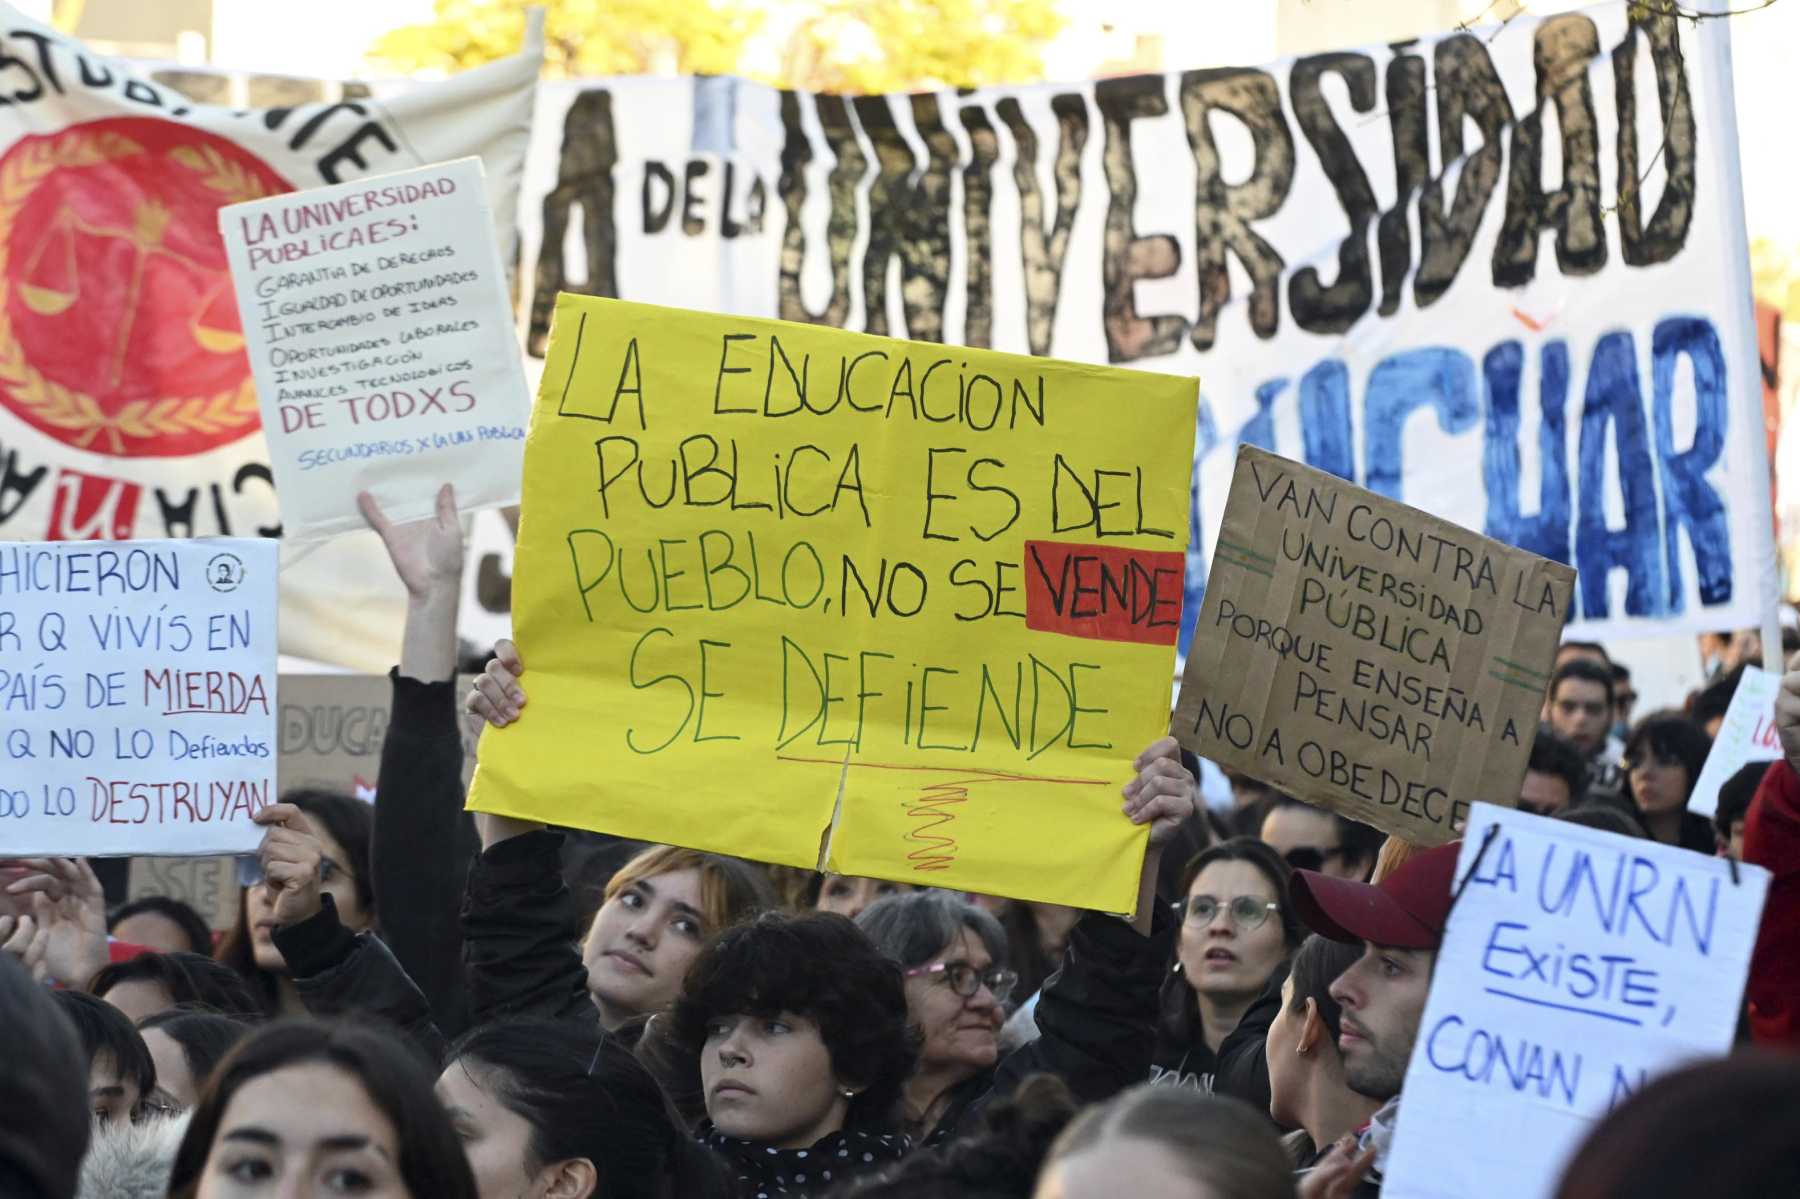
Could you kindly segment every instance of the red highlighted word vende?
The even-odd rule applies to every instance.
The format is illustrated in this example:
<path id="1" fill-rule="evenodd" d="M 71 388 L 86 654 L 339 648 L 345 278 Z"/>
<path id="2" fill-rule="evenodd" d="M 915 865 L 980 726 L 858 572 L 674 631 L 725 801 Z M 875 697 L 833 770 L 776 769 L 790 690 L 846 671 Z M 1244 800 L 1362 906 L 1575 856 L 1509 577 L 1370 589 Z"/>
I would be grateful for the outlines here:
<path id="1" fill-rule="evenodd" d="M 1087 639 L 1157 645 L 1176 645 L 1183 594 L 1184 554 L 1176 552 L 1046 541 L 1025 542 L 1026 624 L 1033 631 L 1056 632 Z"/>

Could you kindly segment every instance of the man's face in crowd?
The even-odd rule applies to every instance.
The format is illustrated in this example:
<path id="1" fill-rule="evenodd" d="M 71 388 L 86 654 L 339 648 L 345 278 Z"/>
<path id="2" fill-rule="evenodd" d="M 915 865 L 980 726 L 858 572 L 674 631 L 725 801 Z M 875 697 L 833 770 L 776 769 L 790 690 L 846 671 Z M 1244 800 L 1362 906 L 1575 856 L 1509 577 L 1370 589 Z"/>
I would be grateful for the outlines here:
<path id="1" fill-rule="evenodd" d="M 1520 810 L 1542 816 L 1553 816 L 1567 808 L 1571 799 L 1570 789 L 1566 780 L 1560 776 L 1528 769 L 1522 784 L 1518 804 Z"/>
<path id="2" fill-rule="evenodd" d="M 1606 686 L 1596 681 L 1566 677 L 1557 686 L 1548 706 L 1547 719 L 1556 733 L 1572 743 L 1585 755 L 1593 755 L 1604 745 L 1612 719 L 1612 708 Z"/>
<path id="3" fill-rule="evenodd" d="M 1364 954 L 1330 986 L 1329 993 L 1342 1007 L 1339 1046 L 1349 1087 L 1357 1093 L 1383 1102 L 1399 1094 L 1418 1031 L 1429 989 L 1436 951 L 1391 948 L 1364 942 Z"/>

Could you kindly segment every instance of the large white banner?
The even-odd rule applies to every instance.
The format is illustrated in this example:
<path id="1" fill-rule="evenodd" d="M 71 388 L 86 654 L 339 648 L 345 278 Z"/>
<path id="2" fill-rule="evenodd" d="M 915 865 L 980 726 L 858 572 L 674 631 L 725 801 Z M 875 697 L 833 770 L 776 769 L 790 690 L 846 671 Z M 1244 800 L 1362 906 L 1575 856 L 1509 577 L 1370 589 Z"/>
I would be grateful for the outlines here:
<path id="1" fill-rule="evenodd" d="M 1579 569 L 1572 635 L 1606 637 L 1757 625 L 1776 580 L 1725 20 L 1683 21 L 1617 4 L 1406 43 L 1251 67 L 1120 78 L 1087 84 L 848 98 L 789 93 L 728 79 L 624 79 L 543 85 L 522 196 L 524 339 L 541 356 L 557 290 L 838 325 L 881 333 L 1200 375 L 1202 385 L 1187 616 L 1191 629 L 1238 442 L 1272 449 Z M 505 571 L 500 553 L 487 557 L 491 583 Z"/>
<path id="2" fill-rule="evenodd" d="M 0 320 L 0 540 L 77 540 L 278 534 L 281 521 L 216 213 L 221 206 L 475 155 L 483 160 L 495 227 L 510 256 L 541 47 L 440 84 L 416 87 L 382 100 L 369 97 L 251 110 L 200 104 L 0 4 Z M 402 593 L 372 534 L 359 534 L 283 562 L 283 651 L 377 669 L 391 662 L 398 646 Z"/>

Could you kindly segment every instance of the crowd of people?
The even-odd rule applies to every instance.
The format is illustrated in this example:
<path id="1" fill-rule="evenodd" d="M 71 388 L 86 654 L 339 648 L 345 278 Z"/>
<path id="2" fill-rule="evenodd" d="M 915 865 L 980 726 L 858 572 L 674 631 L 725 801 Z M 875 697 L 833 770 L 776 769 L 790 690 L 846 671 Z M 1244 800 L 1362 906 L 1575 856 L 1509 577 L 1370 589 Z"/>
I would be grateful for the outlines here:
<path id="1" fill-rule="evenodd" d="M 1319 1199 L 1379 1194 L 1452 895 L 1458 844 L 1422 850 L 1194 759 L 1166 737 L 1136 756 L 1119 818 L 1149 828 L 1136 911 L 1127 917 L 780 868 L 669 846 L 643 846 L 463 809 L 461 720 L 503 725 L 531 719 L 527 662 L 503 641 L 467 695 L 455 692 L 462 537 L 447 488 L 436 519 L 395 526 L 363 499 L 410 599 L 374 804 L 319 790 L 291 792 L 256 816 L 265 836 L 242 873 L 236 924 L 220 939 L 183 903 L 155 897 L 113 907 L 90 862 L 42 858 L 0 864 L 1 1195 L 39 1197 L 354 1195 L 499 1199 L 852 1197 Z M 1710 823 L 1686 805 L 1751 645 L 1721 641 L 1712 683 L 1677 706 L 1638 717 L 1630 674 L 1592 643 L 1561 647 L 1518 805 L 1537 814 L 1763 865 L 1775 874 L 1747 989 L 1739 1051 L 1653 1082 L 1600 1123 L 1566 1172 L 1563 1199 L 1800 1195 L 1800 827 L 1800 672 L 1787 677 L 1778 713 L 1790 759 L 1744 769 L 1727 783 Z"/>

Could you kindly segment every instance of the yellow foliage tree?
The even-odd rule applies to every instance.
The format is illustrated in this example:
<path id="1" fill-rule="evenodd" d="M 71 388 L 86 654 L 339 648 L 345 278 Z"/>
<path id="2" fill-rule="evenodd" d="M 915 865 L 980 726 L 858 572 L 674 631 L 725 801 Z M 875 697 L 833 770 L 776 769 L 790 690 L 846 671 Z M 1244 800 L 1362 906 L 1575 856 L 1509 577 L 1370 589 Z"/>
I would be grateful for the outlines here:
<path id="1" fill-rule="evenodd" d="M 767 5 L 743 0 L 436 0 L 434 21 L 395 30 L 380 39 L 370 56 L 403 72 L 455 71 L 515 52 L 523 35 L 526 9 L 537 3 L 546 9 L 546 74 L 553 77 L 646 73 L 741 74 L 784 86 L 827 91 L 876 92 L 1031 81 L 1043 77 L 1042 49 L 1064 26 L 1055 0 L 792 0 L 778 30 L 770 31 L 781 66 L 774 73 L 745 63 L 745 47 L 764 30 Z"/>
<path id="2" fill-rule="evenodd" d="M 557 77 L 648 73 L 725 74 L 735 70 L 746 42 L 761 28 L 761 14 L 735 0 L 436 0 L 434 21 L 399 28 L 382 37 L 369 53 L 372 58 L 405 72 L 460 70 L 515 53 L 522 42 L 529 7 L 545 8 L 546 76 Z"/>

